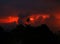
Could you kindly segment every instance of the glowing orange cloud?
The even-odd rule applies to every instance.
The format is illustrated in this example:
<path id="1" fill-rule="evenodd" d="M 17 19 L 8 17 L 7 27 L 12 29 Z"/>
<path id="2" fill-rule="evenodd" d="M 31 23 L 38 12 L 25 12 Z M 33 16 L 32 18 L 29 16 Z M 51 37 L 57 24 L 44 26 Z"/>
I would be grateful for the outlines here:
<path id="1" fill-rule="evenodd" d="M 47 14 L 33 14 L 31 15 L 26 18 L 24 23 L 27 24 L 36 25 L 37 23 L 37 25 L 42 23 L 46 20 L 44 19 L 47 19 L 51 17 Z M 26 19 L 30 18 L 28 19 L 30 19 L 28 23 L 26 20 Z"/>
<path id="2" fill-rule="evenodd" d="M 56 13 L 54 14 L 55 20 L 52 22 L 54 22 L 54 26 L 59 27 L 60 27 L 60 13 Z"/>
<path id="3" fill-rule="evenodd" d="M 30 18 L 31 21 L 34 21 L 34 18 Z"/>
<path id="4" fill-rule="evenodd" d="M 20 19 L 16 16 L 9 16 L 6 18 L 2 18 L 0 19 L 0 23 L 11 23 L 16 22 L 17 25 L 18 23 L 18 19 Z"/>

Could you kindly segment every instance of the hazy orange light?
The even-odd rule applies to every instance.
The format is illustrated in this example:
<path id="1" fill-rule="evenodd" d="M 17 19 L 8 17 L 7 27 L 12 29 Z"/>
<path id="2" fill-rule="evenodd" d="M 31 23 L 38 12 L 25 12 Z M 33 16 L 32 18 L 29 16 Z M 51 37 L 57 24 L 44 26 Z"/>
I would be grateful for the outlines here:
<path id="1" fill-rule="evenodd" d="M 59 27 L 60 27 L 60 13 L 54 13 L 54 16 L 55 18 L 53 22 L 54 26 Z"/>
<path id="2" fill-rule="evenodd" d="M 33 21 L 34 21 L 34 18 L 31 17 L 30 20 Z"/>
<path id="3" fill-rule="evenodd" d="M 16 24 L 18 24 L 18 20 L 19 18 L 15 16 L 16 17 L 12 16 L 9 16 L 8 18 L 8 22 L 16 22 Z"/>
<path id="4" fill-rule="evenodd" d="M 16 22 L 17 25 L 18 23 L 18 19 L 20 19 L 16 16 L 7 16 L 9 17 L 0 19 L 0 23 L 11 23 Z"/>
<path id="5" fill-rule="evenodd" d="M 33 14 L 29 16 L 25 19 L 28 19 L 29 17 L 30 21 L 29 22 L 25 21 L 25 24 L 27 24 L 30 25 L 28 24 L 34 25 L 38 24 L 38 25 L 45 22 L 45 18 L 46 19 L 50 18 L 49 14 Z"/>
<path id="6" fill-rule="evenodd" d="M 45 20 L 46 16 L 45 15 L 42 16 Z"/>
<path id="7" fill-rule="evenodd" d="M 43 20 L 48 19 L 46 18 L 50 18 L 50 16 L 48 15 L 42 15 Z"/>

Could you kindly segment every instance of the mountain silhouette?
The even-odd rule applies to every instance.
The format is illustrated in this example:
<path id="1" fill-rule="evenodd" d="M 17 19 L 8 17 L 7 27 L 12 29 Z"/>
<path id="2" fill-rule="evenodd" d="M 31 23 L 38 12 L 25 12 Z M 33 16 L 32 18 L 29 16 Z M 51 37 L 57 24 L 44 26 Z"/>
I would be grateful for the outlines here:
<path id="1" fill-rule="evenodd" d="M 56 36 L 52 32 L 46 24 L 43 24 L 37 27 L 34 27 L 30 25 L 26 25 L 26 27 L 23 26 L 22 24 L 17 25 L 16 28 L 13 29 L 13 28 L 11 32 L 8 32 L 8 34 L 5 33 L 3 35 L 1 34 L 1 38 L 5 38 L 3 40 L 5 40 L 7 44 L 9 42 L 12 44 L 12 42 L 15 43 L 17 42 L 18 43 L 18 41 L 23 40 L 22 42 L 23 42 L 22 44 L 35 44 L 36 43 L 36 44 L 41 44 L 41 43 L 44 44 L 45 43 L 45 44 L 48 43 L 49 44 L 50 43 L 51 44 L 51 43 L 54 43 L 55 44 L 56 43 L 57 39 L 56 39 Z M 2 36 L 5 36 L 5 37 L 2 37 Z M 1 39 L 2 40 L 2 39 Z M 5 39 L 6 39 L 6 40 Z M 14 40 L 14 41 L 13 41 Z M 5 43 L 5 42 L 4 43 Z"/>

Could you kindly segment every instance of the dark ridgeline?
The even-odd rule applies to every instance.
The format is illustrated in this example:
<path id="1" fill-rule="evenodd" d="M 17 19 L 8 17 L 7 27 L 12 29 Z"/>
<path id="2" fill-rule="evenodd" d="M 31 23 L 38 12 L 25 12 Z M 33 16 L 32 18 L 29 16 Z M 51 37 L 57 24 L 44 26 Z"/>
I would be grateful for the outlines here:
<path id="1" fill-rule="evenodd" d="M 25 28 L 22 24 L 18 25 L 17 24 L 16 28 L 13 29 L 12 32 L 22 32 L 26 29 Z"/>
<path id="2" fill-rule="evenodd" d="M 28 30 L 25 34 L 25 41 L 24 42 L 28 44 L 31 43 L 29 44 L 33 43 L 34 44 L 34 43 L 38 44 L 39 42 L 39 44 L 43 43 L 41 44 L 46 43 L 55 43 L 56 41 L 56 36 L 51 32 L 47 26 L 48 25 L 43 24 L 40 26 L 36 27 L 32 27 L 28 25 L 26 28 Z"/>
<path id="3" fill-rule="evenodd" d="M 6 36 L 7 34 L 2 26 L 0 26 L 0 44 L 4 44 L 7 39 L 8 36 Z M 4 42 L 4 43 L 3 43 Z"/>
<path id="4" fill-rule="evenodd" d="M 56 37 L 57 36 L 53 34 L 49 29 L 46 24 L 42 24 L 41 26 L 35 27 L 28 25 L 27 24 L 25 28 L 22 24 L 18 25 L 17 25 L 15 29 L 14 28 L 11 32 L 7 32 L 3 34 L 2 32 L 0 35 L 1 35 L 0 38 L 3 38 L 1 39 L 0 40 L 4 41 L 2 42 L 4 43 L 8 43 L 13 44 L 11 43 L 15 44 L 13 43 L 18 43 L 19 40 L 24 40 L 22 41 L 23 43 L 24 44 L 35 44 L 35 43 L 39 44 L 43 43 L 41 44 L 45 43 L 43 44 L 48 43 L 48 44 L 51 43 L 56 43 L 57 42 Z M 4 29 L 2 28 L 0 27 L 0 29 Z"/>
<path id="5" fill-rule="evenodd" d="M 0 32 L 3 32 L 4 30 L 4 29 L 1 25 L 0 27 Z"/>
<path id="6" fill-rule="evenodd" d="M 24 41 L 23 43 L 26 44 L 24 43 L 28 44 L 31 43 L 29 44 L 34 43 L 32 44 L 37 43 L 55 43 L 56 41 L 56 37 L 49 29 L 46 24 L 42 24 L 42 25 L 37 27 L 33 27 L 29 25 L 26 25 L 26 27 L 22 26 L 24 25 L 19 25 L 12 31 L 18 38 L 18 35 L 20 39 L 20 37 L 25 40 Z"/>

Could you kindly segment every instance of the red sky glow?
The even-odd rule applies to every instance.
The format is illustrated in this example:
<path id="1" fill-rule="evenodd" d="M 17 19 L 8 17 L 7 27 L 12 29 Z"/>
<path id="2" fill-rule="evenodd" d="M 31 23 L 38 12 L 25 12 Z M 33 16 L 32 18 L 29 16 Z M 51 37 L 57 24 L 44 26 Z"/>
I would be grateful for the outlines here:
<path id="1" fill-rule="evenodd" d="M 16 16 L 9 16 L 5 18 L 0 18 L 0 23 L 11 23 L 16 22 L 17 25 L 18 23 L 18 19 L 20 19 Z"/>

